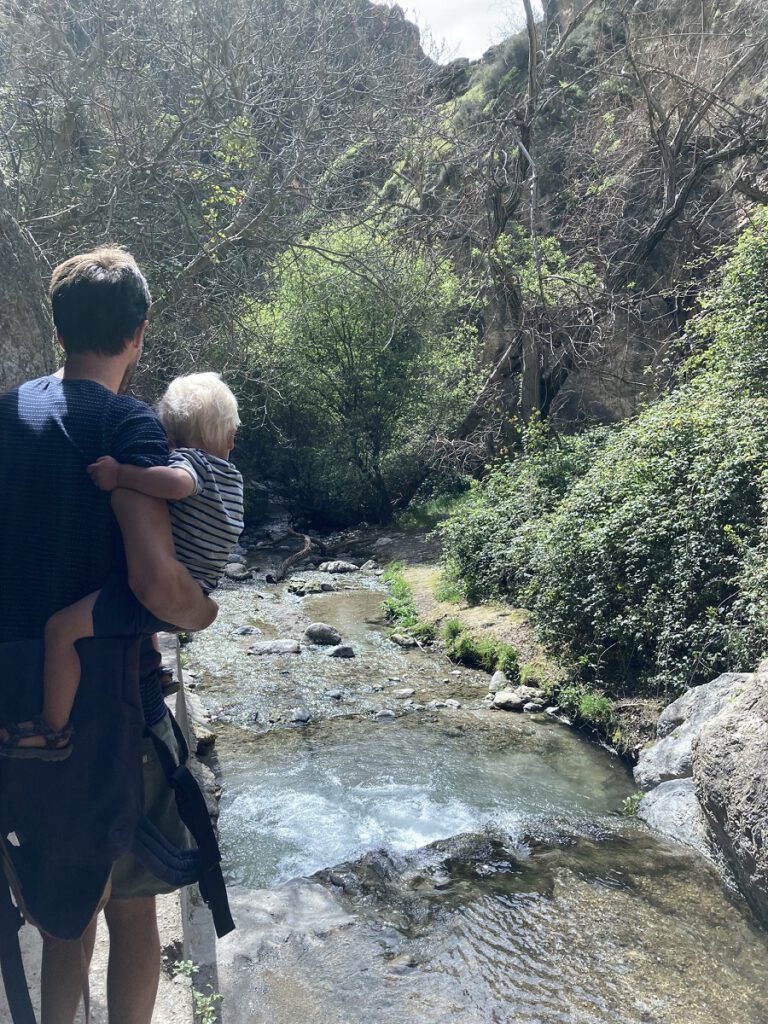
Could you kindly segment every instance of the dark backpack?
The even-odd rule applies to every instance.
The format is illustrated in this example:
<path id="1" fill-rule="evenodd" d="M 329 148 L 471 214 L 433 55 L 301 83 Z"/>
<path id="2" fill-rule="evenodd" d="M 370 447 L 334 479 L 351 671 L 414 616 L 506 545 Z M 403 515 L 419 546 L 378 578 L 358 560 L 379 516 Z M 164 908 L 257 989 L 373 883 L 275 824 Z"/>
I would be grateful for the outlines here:
<path id="1" fill-rule="evenodd" d="M 180 764 L 163 743 L 150 733 L 169 782 L 175 791 L 180 815 L 197 843 L 195 850 L 179 850 L 169 845 L 144 817 L 141 745 L 145 730 L 139 689 L 140 639 L 102 638 L 78 641 L 82 676 L 71 718 L 74 731 L 72 754 L 61 762 L 0 757 L 0 859 L 17 907 L 12 905 L 8 888 L 0 881 L 0 961 L 14 1024 L 34 1022 L 25 980 L 19 980 L 18 931 L 21 916 L 57 939 L 79 938 L 96 912 L 114 861 L 130 850 L 161 879 L 176 886 L 198 881 L 202 895 L 211 908 L 218 936 L 234 929 L 220 868 L 220 855 L 203 797 L 186 765 L 187 747 L 176 726 L 181 752 Z M 0 643 L 0 723 L 29 720 L 42 706 L 42 642 Z"/>

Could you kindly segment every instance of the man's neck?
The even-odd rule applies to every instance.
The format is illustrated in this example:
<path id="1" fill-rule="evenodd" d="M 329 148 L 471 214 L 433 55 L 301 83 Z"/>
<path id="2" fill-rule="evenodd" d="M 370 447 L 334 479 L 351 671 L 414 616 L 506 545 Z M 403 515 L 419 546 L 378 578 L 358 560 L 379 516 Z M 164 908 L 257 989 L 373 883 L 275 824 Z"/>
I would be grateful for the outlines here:
<path id="1" fill-rule="evenodd" d="M 114 393 L 118 393 L 121 387 L 126 368 L 124 360 L 118 357 L 109 357 L 91 353 L 70 354 L 65 360 L 62 376 L 64 380 L 89 380 L 100 384 Z"/>

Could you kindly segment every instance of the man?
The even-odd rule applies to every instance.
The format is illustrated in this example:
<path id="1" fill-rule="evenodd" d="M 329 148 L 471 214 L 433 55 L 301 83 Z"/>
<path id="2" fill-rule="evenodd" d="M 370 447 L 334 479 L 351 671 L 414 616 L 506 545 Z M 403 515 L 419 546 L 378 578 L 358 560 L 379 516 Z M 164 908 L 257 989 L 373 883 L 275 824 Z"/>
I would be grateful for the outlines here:
<path id="1" fill-rule="evenodd" d="M 149 289 L 133 258 L 122 249 L 105 248 L 71 258 L 53 271 L 50 293 L 57 336 L 66 356 L 61 374 L 32 381 L 0 397 L 0 614 L 0 642 L 39 641 L 47 618 L 59 609 L 100 587 L 109 575 L 123 570 L 135 595 L 155 615 L 189 631 L 207 627 L 218 610 L 175 558 L 166 503 L 131 490 L 104 494 L 91 483 L 85 467 L 103 454 L 137 466 L 165 465 L 169 451 L 164 431 L 149 408 L 123 393 L 140 358 L 150 302 Z M 103 898 L 110 939 L 108 994 L 110 1021 L 114 1024 L 150 1024 L 159 977 L 160 957 L 154 894 L 163 890 L 128 855 L 118 862 Z M 80 940 L 44 942 L 41 991 L 41 1024 L 72 1024 L 82 993 L 81 965 L 90 958 L 95 934 L 95 917 Z M 141 693 L 145 722 L 159 733 L 168 721 L 155 672 L 149 674 Z"/>

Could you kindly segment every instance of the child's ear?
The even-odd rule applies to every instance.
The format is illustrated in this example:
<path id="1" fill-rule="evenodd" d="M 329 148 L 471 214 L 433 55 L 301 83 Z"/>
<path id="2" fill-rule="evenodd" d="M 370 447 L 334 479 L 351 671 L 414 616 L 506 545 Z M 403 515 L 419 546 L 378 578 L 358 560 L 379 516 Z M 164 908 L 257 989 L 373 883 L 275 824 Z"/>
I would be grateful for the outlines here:
<path id="1" fill-rule="evenodd" d="M 236 432 L 234 428 L 227 432 L 227 446 L 230 451 L 234 448 L 235 444 L 235 436 Z"/>

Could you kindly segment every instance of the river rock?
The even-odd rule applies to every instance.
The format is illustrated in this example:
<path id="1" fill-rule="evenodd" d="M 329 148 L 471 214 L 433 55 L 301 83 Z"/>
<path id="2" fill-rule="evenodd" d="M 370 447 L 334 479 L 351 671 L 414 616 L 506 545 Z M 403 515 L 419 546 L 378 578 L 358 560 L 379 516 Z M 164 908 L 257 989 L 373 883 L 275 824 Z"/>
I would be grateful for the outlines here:
<path id="1" fill-rule="evenodd" d="M 461 708 L 461 703 L 457 700 L 453 698 L 448 698 L 445 702 L 446 706 L 452 708 L 457 709 Z"/>
<path id="2" fill-rule="evenodd" d="M 530 701 L 523 706 L 523 711 L 527 713 L 541 713 L 544 709 L 544 705 L 537 701 Z"/>
<path id="3" fill-rule="evenodd" d="M 657 727 L 658 740 L 643 751 L 634 772 L 635 781 L 643 790 L 650 790 L 661 782 L 692 776 L 692 744 L 706 723 L 715 717 L 725 706 L 742 692 L 751 675 L 742 673 L 724 673 L 711 682 L 688 690 L 662 712 Z"/>
<path id="4" fill-rule="evenodd" d="M 378 566 L 374 559 L 370 559 L 364 563 L 360 567 L 360 571 L 370 571 L 375 570 Z"/>
<path id="5" fill-rule="evenodd" d="M 261 635 L 262 630 L 253 626 L 241 626 L 234 629 L 232 633 L 233 636 L 238 636 Z"/>
<path id="6" fill-rule="evenodd" d="M 692 847 L 707 858 L 712 859 L 711 846 L 708 837 L 706 820 L 695 794 L 693 779 L 688 778 L 672 780 L 662 783 L 650 792 L 644 795 L 637 812 L 637 816 L 655 830 L 677 842 Z"/>
<path id="7" fill-rule="evenodd" d="M 391 634 L 389 639 L 398 646 L 405 648 L 412 648 L 417 646 L 416 640 L 412 637 L 402 634 L 394 633 Z"/>
<path id="8" fill-rule="evenodd" d="M 374 716 L 375 720 L 381 721 L 386 720 L 394 719 L 396 715 L 394 711 L 390 709 L 380 709 Z"/>
<path id="9" fill-rule="evenodd" d="M 409 688 L 405 688 L 395 691 L 392 695 L 392 697 L 398 699 L 406 699 L 411 697 L 415 694 L 415 689 Z"/>
<path id="10" fill-rule="evenodd" d="M 325 623 L 316 622 L 309 625 L 305 631 L 305 636 L 307 640 L 313 644 L 331 646 L 340 644 L 341 640 L 341 635 L 339 631 L 332 626 Z"/>
<path id="11" fill-rule="evenodd" d="M 512 689 L 506 689 L 497 691 L 494 697 L 493 707 L 498 709 L 510 711 L 522 711 L 526 703 L 537 699 L 543 696 L 542 691 L 532 687 L 522 685 Z"/>
<path id="12" fill-rule="evenodd" d="M 489 683 L 488 692 L 495 693 L 501 689 L 502 690 L 507 686 L 508 682 L 506 675 L 501 671 L 496 671 L 493 675 Z"/>
<path id="13" fill-rule="evenodd" d="M 276 640 L 258 641 L 247 649 L 248 655 L 272 655 L 295 654 L 300 652 L 300 645 L 297 640 L 289 639 L 274 639 Z"/>
<path id="14" fill-rule="evenodd" d="M 735 684 L 741 690 L 723 708 L 718 715 L 702 727 L 693 743 L 693 772 L 696 793 L 716 840 L 750 905 L 764 924 L 768 924 L 768 752 L 768 674 L 761 672 Z"/>
<path id="15" fill-rule="evenodd" d="M 358 566 L 351 562 L 340 560 L 330 561 L 321 563 L 319 567 L 319 571 L 335 574 L 342 574 L 358 571 Z"/>
<path id="16" fill-rule="evenodd" d="M 336 689 L 326 691 L 325 694 L 328 698 L 335 700 L 341 700 L 343 696 L 343 692 L 340 690 L 334 690 Z"/>
<path id="17" fill-rule="evenodd" d="M 295 724 L 307 724 L 311 719 L 311 712 L 305 707 L 297 707 L 290 710 L 290 721 Z"/>
<path id="18" fill-rule="evenodd" d="M 327 648 L 327 654 L 329 657 L 344 658 L 353 658 L 356 656 L 353 648 L 348 645 L 341 644 Z"/>
<path id="19" fill-rule="evenodd" d="M 427 707 L 433 709 L 439 709 L 446 708 L 448 705 L 446 701 L 439 700 L 433 699 L 428 702 Z"/>
<path id="20" fill-rule="evenodd" d="M 212 751 L 216 741 L 216 734 L 211 727 L 210 714 L 196 694 L 184 692 L 188 719 L 191 732 L 194 739 L 195 753 L 200 756 L 204 756 Z"/>
<path id="21" fill-rule="evenodd" d="M 393 539 L 389 537 L 381 537 L 373 543 L 372 547 L 379 549 L 390 545 L 393 543 Z"/>
<path id="22" fill-rule="evenodd" d="M 224 566 L 223 572 L 226 577 L 233 580 L 239 581 L 251 578 L 251 571 L 242 562 L 231 562 Z"/>

